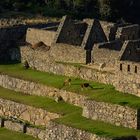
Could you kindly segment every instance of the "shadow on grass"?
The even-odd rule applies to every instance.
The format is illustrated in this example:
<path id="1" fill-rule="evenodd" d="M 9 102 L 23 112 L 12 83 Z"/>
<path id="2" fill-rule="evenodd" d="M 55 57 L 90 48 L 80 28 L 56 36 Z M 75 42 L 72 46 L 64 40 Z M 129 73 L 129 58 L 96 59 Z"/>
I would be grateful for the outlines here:
<path id="1" fill-rule="evenodd" d="M 20 61 L 0 61 L 0 65 L 8 65 L 19 64 L 22 62 Z"/>

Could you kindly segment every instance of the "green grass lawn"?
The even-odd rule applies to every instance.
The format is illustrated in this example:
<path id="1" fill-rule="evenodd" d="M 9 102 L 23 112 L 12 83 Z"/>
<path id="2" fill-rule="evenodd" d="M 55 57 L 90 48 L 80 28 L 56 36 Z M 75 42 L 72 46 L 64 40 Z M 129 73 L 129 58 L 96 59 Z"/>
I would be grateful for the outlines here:
<path id="1" fill-rule="evenodd" d="M 140 137 L 140 131 L 132 129 L 126 128 L 121 127 L 112 125 L 113 124 L 105 123 L 100 121 L 96 121 L 88 119 L 84 117 L 83 117 L 77 113 L 72 113 L 74 114 L 67 115 L 62 118 L 61 118 L 54 120 L 58 123 L 64 124 L 72 127 L 84 130 L 98 135 L 101 136 L 113 138 L 125 136 L 136 136 Z"/>
<path id="2" fill-rule="evenodd" d="M 0 87 L 0 98 L 6 99 L 25 104 L 39 108 L 42 108 L 47 110 L 47 111 L 59 113 L 63 115 L 61 118 L 54 120 L 55 122 L 70 126 L 76 128 L 88 131 L 89 132 L 102 136 L 109 137 L 115 137 L 128 136 L 133 135 L 140 136 L 140 131 L 135 130 L 121 127 L 117 127 L 113 125 L 99 121 L 95 121 L 82 117 L 82 109 L 78 107 L 62 102 L 57 103 L 51 99 L 45 97 L 41 97 L 37 96 L 27 95 L 23 93 L 17 92 L 7 89 Z M 6 137 L 5 134 L 2 133 L 1 135 Z"/>
<path id="3" fill-rule="evenodd" d="M 37 139 L 36 139 L 31 136 L 29 136 L 25 134 L 21 133 L 8 130 L 4 128 L 0 128 L 0 140 L 39 140 Z"/>
<path id="4" fill-rule="evenodd" d="M 47 110 L 48 111 L 61 114 L 63 115 L 70 114 L 72 112 L 77 112 L 81 113 L 82 111 L 83 110 L 79 107 L 77 107 L 73 105 L 66 103 L 62 101 L 58 103 L 51 99 L 46 97 L 39 96 L 35 96 L 27 95 L 23 93 L 17 92 L 7 89 L 0 87 L 0 98 L 1 98 L 13 101 L 20 103 L 21 103 L 32 106 L 39 108 L 42 108 Z"/>
<path id="5" fill-rule="evenodd" d="M 61 89 L 63 89 L 69 91 L 76 92 L 77 94 L 81 94 L 87 96 L 91 99 L 93 99 L 97 101 L 109 102 L 110 103 L 116 104 L 125 105 L 135 108 L 140 108 L 140 98 L 136 96 L 128 94 L 125 94 L 118 91 L 116 91 L 114 87 L 110 85 L 107 85 L 95 82 L 88 81 L 76 78 L 72 78 L 71 77 L 72 81 L 70 86 L 63 86 L 63 82 L 69 77 L 64 76 L 51 74 L 46 72 L 42 72 L 30 69 L 26 70 L 23 68 L 21 64 L 14 64 L 12 65 L 0 65 L 0 73 L 6 74 L 19 78 L 36 82 Z M 87 82 L 93 87 L 93 88 L 81 89 L 81 84 Z"/>

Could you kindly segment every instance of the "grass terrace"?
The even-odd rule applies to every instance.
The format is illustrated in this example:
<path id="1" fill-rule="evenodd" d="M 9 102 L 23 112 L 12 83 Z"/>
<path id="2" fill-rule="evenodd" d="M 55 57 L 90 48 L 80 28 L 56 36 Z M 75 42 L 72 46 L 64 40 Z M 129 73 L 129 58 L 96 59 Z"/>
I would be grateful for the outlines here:
<path id="1" fill-rule="evenodd" d="M 27 95 L 23 93 L 17 92 L 4 88 L 0 87 L 0 98 L 9 100 L 24 104 L 47 110 L 47 111 L 57 113 L 63 115 L 70 114 L 72 112 L 76 112 L 81 113 L 82 111 L 83 110 L 79 107 L 77 107 L 73 105 L 66 103 L 62 101 L 58 103 L 51 99 L 46 97 L 39 96 L 35 96 Z"/>
<path id="2" fill-rule="evenodd" d="M 38 139 L 31 137 L 33 136 L 29 136 L 27 135 L 22 133 L 16 132 L 9 130 L 8 130 L 4 128 L 0 128 L 0 140 L 38 140 Z"/>
<path id="3" fill-rule="evenodd" d="M 0 98 L 1 98 L 14 101 L 20 103 L 25 104 L 39 108 L 42 108 L 47 110 L 47 111 L 59 113 L 63 115 L 62 117 L 55 120 L 54 121 L 60 124 L 63 124 L 69 126 L 87 131 L 98 135 L 101 136 L 114 138 L 115 137 L 129 136 L 133 135 L 138 136 L 140 137 L 140 131 L 135 130 L 127 128 L 119 127 L 106 123 L 99 121 L 95 121 L 82 117 L 82 109 L 78 107 L 62 102 L 57 103 L 54 101 L 50 99 L 45 97 L 41 97 L 29 95 L 24 94 L 0 87 Z M 6 137 L 8 140 L 8 136 L 6 134 L 7 130 L 4 129 L 0 129 L 0 139 L 3 138 L 2 140 L 6 140 Z M 19 139 L 22 140 L 22 137 L 21 139 L 15 136 L 15 139 L 9 139 L 11 140 L 15 140 Z M 11 135 L 10 133 L 9 136 Z"/>
<path id="4" fill-rule="evenodd" d="M 21 64 L 14 64 L 10 65 L 10 64 L 8 65 L 0 65 L 0 73 L 3 74 L 7 74 L 7 75 L 19 78 L 26 80 L 37 82 L 45 85 L 58 88 L 64 90 L 74 92 L 78 94 L 81 94 L 88 97 L 93 100 L 107 102 L 115 104 L 124 105 L 129 106 L 135 108 L 140 108 L 140 98 L 136 96 L 129 94 L 125 94 L 115 90 L 115 89 L 112 85 L 108 85 L 95 82 L 88 81 L 81 79 L 71 77 L 72 81 L 70 86 L 63 86 L 63 83 L 68 77 L 60 75 L 55 75 L 51 73 L 37 71 L 31 69 L 25 70 Z M 82 89 L 81 86 L 82 83 L 84 83 L 87 82 L 90 84 L 90 87 Z"/>
<path id="5" fill-rule="evenodd" d="M 88 119 L 82 116 L 77 113 L 75 113 L 67 115 L 62 118 L 56 119 L 55 122 L 66 125 L 76 128 L 84 130 L 100 136 L 108 137 L 112 138 L 128 136 L 136 136 L 140 137 L 140 131 L 138 130 L 131 129 L 118 126 L 115 126 L 111 124 L 102 122 L 103 121 L 96 121 Z"/>

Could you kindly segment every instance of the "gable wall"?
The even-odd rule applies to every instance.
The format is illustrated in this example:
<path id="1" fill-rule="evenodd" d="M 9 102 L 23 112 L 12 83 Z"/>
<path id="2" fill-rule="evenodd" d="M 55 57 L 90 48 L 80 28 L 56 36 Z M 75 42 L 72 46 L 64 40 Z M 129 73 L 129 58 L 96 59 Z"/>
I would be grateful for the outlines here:
<path id="1" fill-rule="evenodd" d="M 131 41 L 125 42 L 123 47 L 125 47 L 122 49 L 125 49 L 121 56 L 120 55 L 120 60 L 124 60 L 122 61 L 126 60 L 127 61 L 140 62 L 140 40 L 135 40 L 137 41 Z"/>
<path id="2" fill-rule="evenodd" d="M 33 45 L 34 44 L 38 43 L 40 41 L 44 42 L 47 46 L 51 46 L 53 42 L 56 32 L 55 31 L 51 31 L 40 29 L 29 28 L 27 31 L 26 37 L 26 41 L 31 44 Z"/>
<path id="3" fill-rule="evenodd" d="M 120 52 L 118 48 L 118 50 L 115 48 L 119 47 L 120 43 L 119 45 L 119 42 L 107 42 L 109 43 L 96 44 L 93 48 L 92 54 L 94 63 L 101 64 L 105 63 L 106 65 L 107 66 L 111 67 L 115 65 L 116 61 L 118 58 Z"/>
<path id="4" fill-rule="evenodd" d="M 81 45 L 83 39 L 84 38 L 80 36 L 80 33 L 83 27 L 84 29 L 85 25 L 81 24 L 84 26 L 82 26 L 79 25 L 78 27 L 78 23 L 76 26 L 74 21 L 69 18 L 71 17 L 64 16 L 61 21 L 58 28 L 55 39 L 54 43 L 63 43 L 73 45 Z"/>
<path id="5" fill-rule="evenodd" d="M 116 38 L 122 40 L 122 41 L 129 40 L 135 40 L 139 38 L 140 38 L 139 33 L 140 29 L 139 25 L 135 24 L 133 25 L 126 26 L 122 27 L 119 27 L 116 34 Z"/>

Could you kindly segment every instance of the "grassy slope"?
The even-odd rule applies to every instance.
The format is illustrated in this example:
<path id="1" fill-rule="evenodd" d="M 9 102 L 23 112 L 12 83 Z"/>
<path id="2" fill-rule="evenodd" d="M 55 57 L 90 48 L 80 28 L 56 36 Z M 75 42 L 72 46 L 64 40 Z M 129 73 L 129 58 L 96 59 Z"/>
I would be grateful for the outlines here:
<path id="1" fill-rule="evenodd" d="M 68 91 L 71 91 L 88 96 L 90 98 L 95 100 L 100 101 L 108 102 L 116 104 L 125 105 L 136 108 L 140 108 L 140 98 L 135 96 L 126 94 L 116 91 L 114 87 L 110 85 L 107 85 L 94 82 L 90 82 L 88 81 L 93 88 L 89 88 L 82 90 L 80 84 L 86 82 L 85 80 L 72 78 L 72 82 L 71 86 L 67 86 L 63 87 L 63 81 L 68 78 L 65 76 L 63 76 L 51 74 L 44 72 L 35 71 L 30 69 L 28 70 L 22 69 L 24 68 L 20 65 L 22 64 L 16 64 L 14 65 L 0 65 L 0 72 L 6 74 L 20 78 L 27 80 L 38 82 L 46 85 L 55 87 L 60 89 L 64 89 Z"/>
<path id="2" fill-rule="evenodd" d="M 102 136 L 114 138 L 116 137 L 129 136 L 136 136 L 140 137 L 140 131 L 132 129 L 120 127 L 112 125 L 108 123 L 105 123 L 100 121 L 96 121 L 85 118 L 80 115 L 76 113 L 74 113 L 59 119 L 56 119 L 56 122 L 70 126 L 76 128 L 82 129 L 89 132 Z"/>
<path id="3" fill-rule="evenodd" d="M 22 94 L 24 93 L 17 92 L 7 89 L 0 87 L 0 98 L 11 100 L 16 102 L 25 104 L 39 108 L 42 108 L 47 110 L 48 111 L 58 113 L 64 115 L 68 114 L 72 112 L 80 112 L 81 114 L 81 110 L 82 111 L 80 107 L 77 107 L 64 102 L 60 102 L 58 103 L 53 100 L 46 97 L 37 96 L 33 96 Z"/>
<path id="4" fill-rule="evenodd" d="M 26 95 L 22 93 L 17 92 L 7 89 L 0 87 L 0 98 L 11 100 L 25 104 L 46 109 L 49 111 L 59 113 L 64 115 L 64 116 L 58 119 L 54 120 L 55 121 L 58 123 L 64 124 L 70 126 L 88 131 L 102 136 L 115 137 L 127 136 L 134 135 L 140 136 L 140 131 L 119 127 L 117 127 L 113 125 L 99 121 L 94 121 L 81 116 L 81 108 L 75 106 L 62 102 L 57 103 L 54 101 L 48 98 L 44 97 L 40 97 L 36 96 Z M 4 135 L 3 133 L 2 135 Z"/>
<path id="5" fill-rule="evenodd" d="M 0 140 L 39 140 L 37 139 L 36 139 L 32 137 L 21 133 L 15 132 L 2 128 L 0 128 Z"/>

